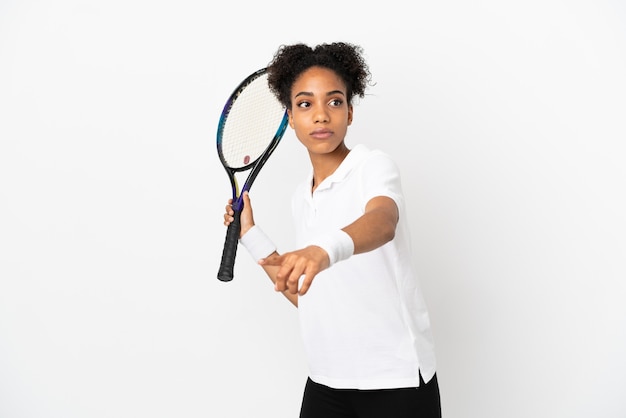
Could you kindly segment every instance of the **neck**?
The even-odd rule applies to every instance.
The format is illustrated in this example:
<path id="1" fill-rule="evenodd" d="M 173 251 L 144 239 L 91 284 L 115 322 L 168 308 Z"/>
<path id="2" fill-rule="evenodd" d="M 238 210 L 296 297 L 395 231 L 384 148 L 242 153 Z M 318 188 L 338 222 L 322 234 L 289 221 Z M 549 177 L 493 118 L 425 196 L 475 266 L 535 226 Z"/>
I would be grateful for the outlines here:
<path id="1" fill-rule="evenodd" d="M 342 144 L 329 154 L 309 154 L 313 169 L 313 179 L 312 190 L 316 189 L 318 185 L 322 183 L 326 178 L 335 172 L 335 171 L 343 161 L 350 151 L 343 142 Z"/>

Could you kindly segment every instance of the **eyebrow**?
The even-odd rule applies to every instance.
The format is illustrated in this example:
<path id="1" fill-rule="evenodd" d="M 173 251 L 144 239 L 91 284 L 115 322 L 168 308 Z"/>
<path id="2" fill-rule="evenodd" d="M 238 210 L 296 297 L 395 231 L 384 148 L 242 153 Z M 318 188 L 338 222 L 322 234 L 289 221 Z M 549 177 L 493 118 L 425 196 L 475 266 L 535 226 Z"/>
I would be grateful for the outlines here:
<path id="1" fill-rule="evenodd" d="M 327 91 L 326 96 L 331 96 L 335 94 L 339 94 L 343 96 L 345 96 L 345 94 L 343 91 L 339 90 L 334 90 L 329 92 L 328 93 Z M 294 97 L 296 98 L 300 96 L 311 96 L 315 95 L 311 92 L 302 91 L 304 92 L 302 92 L 297 93 Z"/>

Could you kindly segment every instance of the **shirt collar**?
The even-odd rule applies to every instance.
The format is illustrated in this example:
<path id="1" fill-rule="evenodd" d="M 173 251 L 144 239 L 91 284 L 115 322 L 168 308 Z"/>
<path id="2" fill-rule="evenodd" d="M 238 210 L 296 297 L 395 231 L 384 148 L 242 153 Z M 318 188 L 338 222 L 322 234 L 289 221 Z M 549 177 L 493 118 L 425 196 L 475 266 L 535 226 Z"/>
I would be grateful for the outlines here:
<path id="1" fill-rule="evenodd" d="M 345 158 L 333 173 L 329 176 L 318 186 L 316 190 L 323 190 L 331 187 L 332 183 L 342 182 L 354 168 L 366 157 L 370 150 L 364 144 L 358 144 L 352 148 Z M 309 184 L 311 184 L 313 179 L 313 171 L 311 170 L 309 174 Z"/>

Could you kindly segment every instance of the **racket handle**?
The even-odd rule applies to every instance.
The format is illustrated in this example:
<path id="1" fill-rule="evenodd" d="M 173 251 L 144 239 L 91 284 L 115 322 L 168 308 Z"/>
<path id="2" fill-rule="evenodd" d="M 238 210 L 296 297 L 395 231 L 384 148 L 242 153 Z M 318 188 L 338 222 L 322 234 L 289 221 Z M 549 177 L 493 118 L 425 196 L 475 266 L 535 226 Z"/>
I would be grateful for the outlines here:
<path id="1" fill-rule="evenodd" d="M 234 274 L 234 267 L 238 245 L 238 243 L 241 227 L 241 211 L 235 210 L 233 222 L 228 225 L 221 262 L 217 278 L 221 281 L 225 282 L 233 280 Z"/>

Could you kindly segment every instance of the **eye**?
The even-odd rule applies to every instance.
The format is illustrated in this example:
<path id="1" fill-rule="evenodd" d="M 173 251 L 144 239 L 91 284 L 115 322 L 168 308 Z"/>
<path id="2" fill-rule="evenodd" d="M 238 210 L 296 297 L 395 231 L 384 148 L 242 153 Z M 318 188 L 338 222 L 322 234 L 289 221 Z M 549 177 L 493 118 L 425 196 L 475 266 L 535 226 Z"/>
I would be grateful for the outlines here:
<path id="1" fill-rule="evenodd" d="M 310 102 L 306 101 L 301 101 L 296 104 L 297 107 L 302 108 L 306 108 L 310 107 Z"/>
<path id="2" fill-rule="evenodd" d="M 337 98 L 336 99 L 332 99 L 329 103 L 330 106 L 335 107 L 339 107 L 345 102 L 341 99 Z"/>

